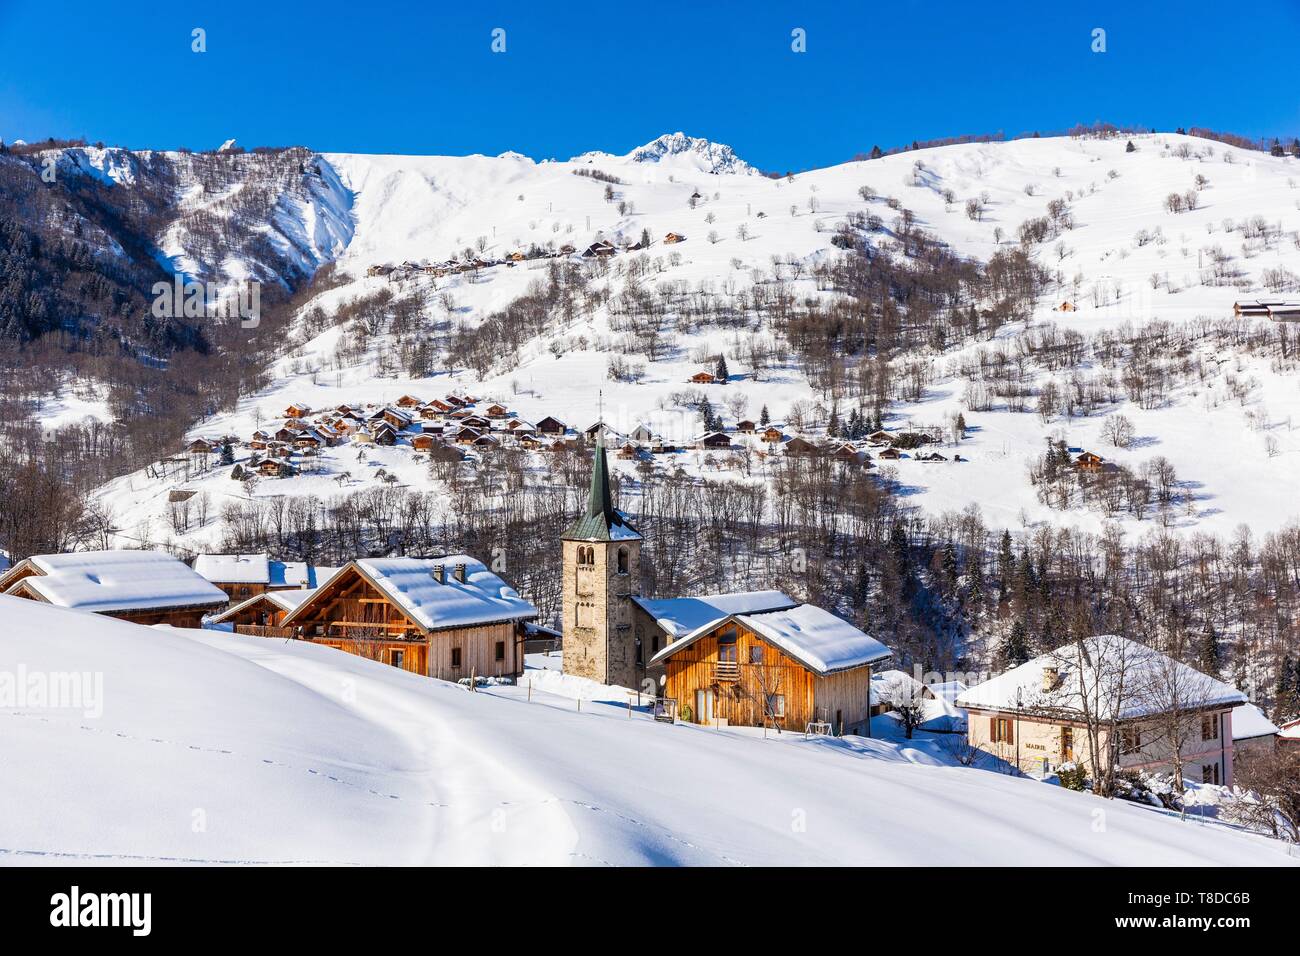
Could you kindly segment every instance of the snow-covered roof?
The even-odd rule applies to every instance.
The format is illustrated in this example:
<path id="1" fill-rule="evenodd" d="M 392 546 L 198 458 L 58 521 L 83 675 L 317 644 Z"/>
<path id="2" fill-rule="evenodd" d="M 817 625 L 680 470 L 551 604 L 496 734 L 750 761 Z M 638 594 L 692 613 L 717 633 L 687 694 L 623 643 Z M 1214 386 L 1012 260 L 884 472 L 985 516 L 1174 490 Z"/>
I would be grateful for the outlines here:
<path id="1" fill-rule="evenodd" d="M 799 603 L 778 590 L 766 590 L 663 599 L 653 599 L 633 596 L 633 600 L 672 638 L 680 638 L 705 625 L 733 614 L 754 613 L 795 607 Z"/>
<path id="2" fill-rule="evenodd" d="M 25 578 L 9 587 L 10 594 L 18 587 L 28 588 L 39 597 L 57 606 L 102 613 L 106 612 L 224 604 L 228 599 L 225 593 L 197 574 L 177 558 L 163 552 L 149 551 L 90 551 L 33 556 L 28 560 L 40 573 Z"/>
<path id="3" fill-rule="evenodd" d="M 267 553 L 255 554 L 201 554 L 194 559 L 194 571 L 211 582 L 230 584 L 261 584 L 269 587 L 306 588 L 318 587 L 338 571 L 338 567 L 318 568 L 307 562 L 284 562 L 270 559 Z"/>
<path id="4" fill-rule="evenodd" d="M 301 588 L 276 591 L 267 591 L 242 601 L 209 620 L 213 624 L 225 622 L 260 601 L 266 601 L 284 611 L 292 611 L 316 593 L 319 588 Z"/>
<path id="5" fill-rule="evenodd" d="M 1114 635 L 1101 635 L 1083 640 L 1084 663 L 1080 674 L 1073 643 L 1045 654 L 964 692 L 957 698 L 956 705 L 966 708 L 1014 711 L 1046 710 L 1058 713 L 1081 713 L 1085 696 L 1093 712 L 1131 719 L 1163 711 L 1162 701 L 1181 698 L 1184 707 L 1235 706 L 1247 702 L 1244 693 L 1142 644 Z M 1055 668 L 1058 675 L 1052 689 L 1044 689 L 1044 670 Z"/>
<path id="6" fill-rule="evenodd" d="M 213 583 L 246 584 L 266 584 L 270 583 L 269 555 L 265 553 L 259 554 L 200 554 L 194 559 L 193 570 L 203 578 Z"/>
<path id="7" fill-rule="evenodd" d="M 537 609 L 481 562 L 465 553 L 434 559 L 398 558 L 357 559 L 352 564 L 416 623 L 427 630 L 438 630 L 500 622 L 532 619 L 538 615 Z M 456 580 L 455 569 L 460 565 L 465 565 L 465 581 Z M 444 568 L 443 580 L 439 582 L 432 573 L 438 564 Z M 284 623 L 289 624 L 297 612 L 291 612 Z"/>
<path id="8" fill-rule="evenodd" d="M 1233 710 L 1231 723 L 1233 740 L 1237 741 L 1276 735 L 1279 729 L 1271 722 L 1260 708 L 1253 704 L 1248 703 Z"/>
<path id="9" fill-rule="evenodd" d="M 750 615 L 737 615 L 738 619 L 816 673 L 823 675 L 892 658 L 892 652 L 883 644 L 846 621 L 817 606 L 802 604 L 790 609 Z"/>
<path id="10" fill-rule="evenodd" d="M 1296 719 L 1283 724 L 1279 730 L 1278 737 L 1289 740 L 1300 740 L 1300 719 Z"/>
<path id="11" fill-rule="evenodd" d="M 883 644 L 842 619 L 814 605 L 798 604 L 790 608 L 750 614 L 734 614 L 706 623 L 663 648 L 651 659 L 651 663 L 661 662 L 714 630 L 727 619 L 733 619 L 752 630 L 774 646 L 821 677 L 835 672 L 892 659 L 892 652 Z"/>

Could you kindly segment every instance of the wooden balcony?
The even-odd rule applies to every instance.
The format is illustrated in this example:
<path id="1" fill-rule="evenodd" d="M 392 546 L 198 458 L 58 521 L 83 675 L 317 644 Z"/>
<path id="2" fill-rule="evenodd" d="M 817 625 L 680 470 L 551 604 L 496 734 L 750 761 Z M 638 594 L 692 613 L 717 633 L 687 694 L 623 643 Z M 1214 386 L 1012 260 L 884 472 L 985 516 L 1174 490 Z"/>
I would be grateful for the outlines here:
<path id="1" fill-rule="evenodd" d="M 740 678 L 740 666 L 738 662 L 718 661 L 714 663 L 713 674 L 714 681 L 738 681 Z"/>

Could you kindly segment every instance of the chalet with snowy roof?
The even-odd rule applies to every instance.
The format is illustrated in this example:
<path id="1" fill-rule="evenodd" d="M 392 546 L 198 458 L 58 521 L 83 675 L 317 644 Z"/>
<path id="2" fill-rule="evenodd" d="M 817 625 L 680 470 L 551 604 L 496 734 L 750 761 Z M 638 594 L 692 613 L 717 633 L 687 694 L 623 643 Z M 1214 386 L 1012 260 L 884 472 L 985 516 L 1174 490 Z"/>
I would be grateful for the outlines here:
<path id="1" fill-rule="evenodd" d="M 148 625 L 169 624 L 178 627 L 198 627 L 203 616 L 227 604 L 227 595 L 175 557 L 156 551 L 90 551 L 61 554 L 36 555 L 22 560 L 0 576 L 0 593 Z"/>
<path id="2" fill-rule="evenodd" d="M 193 563 L 193 571 L 222 590 L 233 600 L 242 600 L 268 591 L 313 588 L 323 581 L 323 575 L 333 574 L 335 568 L 317 568 L 309 562 L 288 562 L 271 559 L 268 553 L 242 554 L 205 554 L 197 555 Z"/>
<path id="3" fill-rule="evenodd" d="M 481 562 L 463 553 L 435 559 L 409 558 L 358 559 L 348 564 L 304 602 L 286 614 L 278 626 L 292 631 L 296 637 L 331 646 L 423 675 L 453 681 L 473 676 L 488 677 L 516 676 L 523 672 L 523 624 L 536 618 L 538 610 Z"/>
<path id="4" fill-rule="evenodd" d="M 284 413 L 284 417 L 294 419 L 301 418 L 309 414 L 311 410 L 309 406 L 299 403 L 295 403 L 288 406 Z"/>
<path id="5" fill-rule="evenodd" d="M 755 432 L 755 424 L 752 420 L 742 419 L 736 424 L 736 432 L 747 434 Z"/>
<path id="6" fill-rule="evenodd" d="M 481 437 L 481 433 L 476 429 L 468 427 L 463 427 L 456 434 L 455 441 L 459 444 L 468 445 L 472 445 Z"/>
<path id="7" fill-rule="evenodd" d="M 504 418 L 508 416 L 509 411 L 505 406 L 495 403 L 488 405 L 484 411 L 489 418 Z"/>
<path id="8" fill-rule="evenodd" d="M 903 456 L 899 449 L 892 447 L 886 447 L 879 452 L 878 457 L 882 460 L 894 461 L 902 458 Z"/>
<path id="9" fill-rule="evenodd" d="M 1248 702 L 1240 691 L 1144 645 L 1112 634 L 1087 638 L 1080 645 L 1068 644 L 963 692 L 955 703 L 967 711 L 969 744 L 1029 773 L 1049 773 L 1068 761 L 1090 768 L 1089 719 L 1119 728 L 1114 736 L 1105 725 L 1098 732 L 1098 750 L 1117 752 L 1118 768 L 1169 772 L 1174 745 L 1171 725 L 1181 728 L 1176 738 L 1188 780 L 1231 786 L 1233 779 L 1233 710 Z"/>
<path id="10" fill-rule="evenodd" d="M 695 384 L 714 384 L 717 380 L 712 372 L 702 371 L 691 376 L 688 381 Z"/>
<path id="11" fill-rule="evenodd" d="M 420 398 L 407 394 L 399 398 L 396 403 L 397 407 L 405 409 L 417 408 L 424 404 Z"/>
<path id="12" fill-rule="evenodd" d="M 610 242 L 599 240 L 589 245 L 581 254 L 582 258 L 607 258 L 616 254 L 617 250 Z"/>
<path id="13" fill-rule="evenodd" d="M 684 240 L 684 236 L 681 235 L 674 232 L 668 232 L 663 239 L 664 244 L 675 244 Z"/>
<path id="14" fill-rule="evenodd" d="M 797 457 L 806 457 L 818 455 L 822 452 L 814 443 L 800 437 L 796 436 L 788 439 L 781 446 L 782 453 L 788 456 Z"/>
<path id="15" fill-rule="evenodd" d="M 1093 471 L 1101 469 L 1105 463 L 1105 459 L 1097 454 L 1086 451 L 1077 456 L 1074 460 L 1075 467 L 1082 470 Z"/>
<path id="16" fill-rule="evenodd" d="M 1284 722 L 1280 725 L 1277 736 L 1279 746 L 1294 747 L 1300 747 L 1300 717 L 1292 720 Z"/>
<path id="17" fill-rule="evenodd" d="M 539 433 L 543 435 L 562 435 L 566 433 L 567 429 L 567 425 L 553 416 L 547 416 L 536 422 L 536 428 Z"/>
<path id="18" fill-rule="evenodd" d="M 729 450 L 731 446 L 730 436 L 723 432 L 711 432 L 703 435 L 695 440 L 696 447 L 706 450 Z"/>
<path id="19" fill-rule="evenodd" d="M 238 602 L 217 616 L 208 619 L 207 626 L 227 626 L 235 633 L 261 637 L 290 638 L 294 636 L 294 630 L 280 626 L 285 616 L 315 594 L 315 587 L 294 590 L 266 591 Z"/>
<path id="20" fill-rule="evenodd" d="M 1268 299 L 1241 301 L 1234 303 L 1234 312 L 1237 317 L 1248 318 L 1266 318 L 1276 321 L 1300 321 L 1300 300 Z"/>
<path id="21" fill-rule="evenodd" d="M 834 734 L 869 734 L 871 674 L 874 667 L 887 666 L 893 655 L 885 645 L 844 620 L 816 606 L 801 603 L 792 608 L 748 614 L 731 614 L 719 621 L 710 622 L 665 646 L 650 661 L 665 668 L 664 694 L 689 714 L 692 722 L 711 725 L 768 726 L 801 731 L 814 722 L 829 724 Z"/>
<path id="22" fill-rule="evenodd" d="M 277 478 L 289 478 L 298 475 L 298 469 L 287 460 L 275 460 L 269 459 L 263 461 L 259 466 L 258 470 L 264 477 Z"/>
<path id="23" fill-rule="evenodd" d="M 411 437 L 410 441 L 411 447 L 418 451 L 429 451 L 439 442 L 433 433 L 421 433 Z"/>
<path id="24" fill-rule="evenodd" d="M 775 444 L 781 442 L 785 437 L 777 427 L 767 427 L 762 433 L 760 437 L 763 442 L 771 444 Z"/>

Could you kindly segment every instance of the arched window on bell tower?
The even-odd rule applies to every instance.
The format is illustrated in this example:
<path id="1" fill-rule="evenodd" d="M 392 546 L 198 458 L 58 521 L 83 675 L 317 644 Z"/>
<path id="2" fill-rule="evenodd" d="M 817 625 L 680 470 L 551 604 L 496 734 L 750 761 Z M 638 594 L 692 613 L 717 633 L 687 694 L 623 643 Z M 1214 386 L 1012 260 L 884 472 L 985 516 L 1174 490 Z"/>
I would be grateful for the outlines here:
<path id="1" fill-rule="evenodd" d="M 617 572 L 622 575 L 629 574 L 629 550 L 627 546 L 620 546 L 617 553 Z"/>

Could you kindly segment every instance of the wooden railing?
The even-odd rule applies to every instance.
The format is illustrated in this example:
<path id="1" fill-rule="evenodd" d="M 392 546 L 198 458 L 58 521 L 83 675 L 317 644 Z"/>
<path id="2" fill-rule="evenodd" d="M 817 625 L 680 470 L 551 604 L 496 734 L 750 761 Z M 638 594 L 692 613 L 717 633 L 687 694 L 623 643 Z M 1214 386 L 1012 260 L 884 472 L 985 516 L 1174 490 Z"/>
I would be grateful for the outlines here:
<path id="1" fill-rule="evenodd" d="M 293 628 L 255 625 L 236 625 L 235 632 L 242 635 L 287 639 L 293 638 L 295 633 Z"/>
<path id="2" fill-rule="evenodd" d="M 738 662 L 730 661 L 717 661 L 714 665 L 714 679 L 718 681 L 737 681 L 740 677 L 740 666 Z"/>

